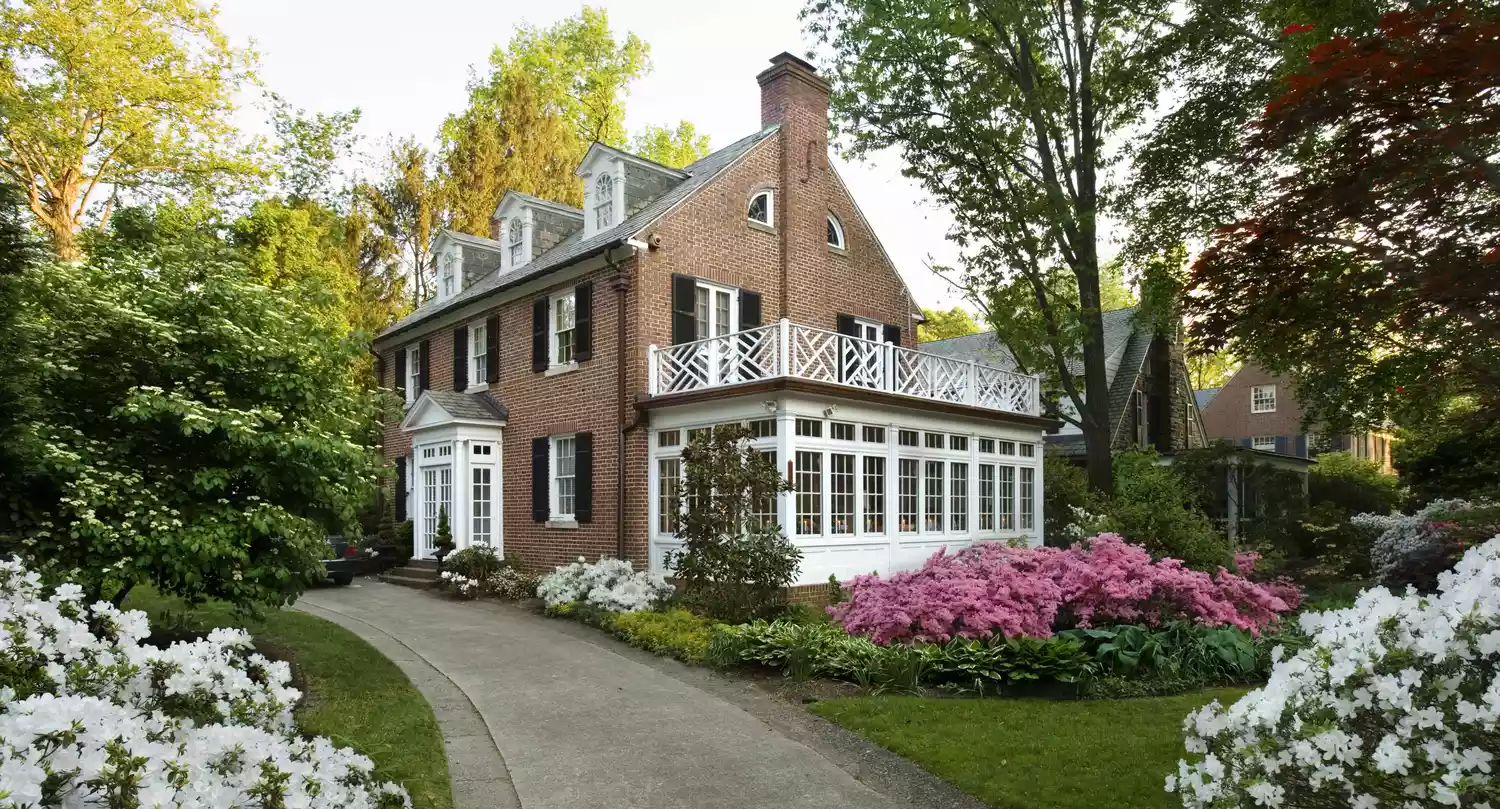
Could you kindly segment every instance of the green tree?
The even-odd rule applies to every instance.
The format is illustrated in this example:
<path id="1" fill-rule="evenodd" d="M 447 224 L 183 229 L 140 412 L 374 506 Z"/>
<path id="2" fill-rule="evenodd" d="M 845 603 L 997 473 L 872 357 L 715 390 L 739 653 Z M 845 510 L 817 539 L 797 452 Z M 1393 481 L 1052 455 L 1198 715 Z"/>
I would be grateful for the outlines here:
<path id="1" fill-rule="evenodd" d="M 1223 386 L 1240 368 L 1241 362 L 1232 352 L 1225 350 L 1212 351 L 1202 349 L 1190 332 L 1185 342 L 1185 361 L 1188 371 L 1190 383 L 1195 391 Z"/>
<path id="2" fill-rule="evenodd" d="M 761 517 L 779 493 L 791 488 L 772 461 L 749 446 L 750 431 L 741 424 L 720 425 L 696 437 L 683 450 L 684 477 L 681 494 L 671 499 L 671 509 L 683 515 L 676 535 L 684 542 L 680 550 L 670 551 L 667 563 L 683 586 L 683 599 L 703 614 L 734 623 L 774 616 L 783 606 L 782 591 L 796 580 L 802 552 L 785 537 L 780 526 Z"/>
<path id="3" fill-rule="evenodd" d="M 394 142 L 378 164 L 376 180 L 361 189 L 371 205 L 376 226 L 395 247 L 400 277 L 411 280 L 413 303 L 420 305 L 434 293 L 431 254 L 439 216 L 443 207 L 442 186 L 427 149 L 411 138 Z"/>
<path id="4" fill-rule="evenodd" d="M 360 137 L 353 131 L 361 116 L 359 107 L 346 112 L 308 114 L 305 110 L 294 108 L 279 95 L 272 93 L 268 96 L 273 127 L 277 136 L 274 170 L 284 197 L 312 201 L 331 209 L 342 207 L 352 183 L 339 164 L 355 154 Z"/>
<path id="5" fill-rule="evenodd" d="M 917 326 L 917 338 L 919 342 L 928 342 L 975 334 L 981 330 L 968 311 L 960 307 L 956 306 L 946 312 L 938 310 L 922 308 L 921 312 L 925 321 Z"/>
<path id="6" fill-rule="evenodd" d="M 1087 442 L 1089 483 L 1097 491 L 1111 490 L 1110 428 L 1101 313 L 1103 308 L 1097 223 L 1121 205 L 1108 180 L 1114 156 L 1105 144 L 1141 121 L 1154 104 L 1163 71 L 1153 52 L 1170 23 L 1156 8 L 1140 11 L 1118 0 L 1076 0 L 1065 5 L 1026 0 L 977 3 L 917 0 L 895 4 L 874 0 L 812 0 L 806 13 L 810 31 L 827 49 L 837 127 L 855 154 L 898 148 L 907 162 L 906 172 L 955 213 L 951 237 L 963 251 L 965 275 L 976 299 L 993 304 L 991 324 L 1023 370 L 1046 373 L 1062 396 L 1045 404 L 1049 414 L 1079 427 Z M 1067 366 L 1081 357 L 1082 378 Z"/>
<path id="7" fill-rule="evenodd" d="M 235 148 L 231 95 L 249 74 L 254 55 L 231 46 L 217 25 L 217 9 L 182 0 L 81 0 L 67 3 L 24 0 L 0 5 L 0 168 L 26 190 L 30 212 L 50 236 L 56 254 L 69 261 L 81 257 L 77 236 L 93 194 L 102 188 L 183 187 L 254 169 L 245 152 Z"/>
<path id="8" fill-rule="evenodd" d="M 361 342 L 304 311 L 300 301 L 248 280 L 245 269 L 177 242 L 147 253 L 100 242 L 85 263 L 48 262 L 19 273 L 2 310 L 15 306 L 22 349 L 8 360 L 30 379 L 33 395 L 19 418 L 35 454 L 0 474 L 0 549 L 20 555 L 47 577 L 80 582 L 92 596 L 122 599 L 132 585 L 149 582 L 164 592 L 194 599 L 217 597 L 245 606 L 288 602 L 321 572 L 325 533 L 354 527 L 359 506 L 373 496 L 377 460 L 368 433 L 378 403 L 353 372 L 366 354 Z"/>
<path id="9" fill-rule="evenodd" d="M 487 236 L 494 209 L 505 190 L 513 190 L 574 206 L 582 206 L 584 188 L 574 172 L 592 142 L 624 147 L 625 140 L 623 96 L 629 83 L 649 71 L 648 46 L 632 33 L 619 43 L 609 28 L 607 11 L 585 6 L 581 13 L 546 29 L 521 26 L 505 48 L 496 47 L 490 57 L 490 72 L 470 82 L 468 107 L 443 123 L 440 154 L 446 186 L 448 226 L 465 233 Z"/>
<path id="10" fill-rule="evenodd" d="M 630 151 L 634 154 L 672 168 L 683 168 L 708 155 L 711 151 L 709 135 L 699 134 L 692 123 L 684 120 L 679 122 L 675 129 L 650 124 L 633 138 Z"/>

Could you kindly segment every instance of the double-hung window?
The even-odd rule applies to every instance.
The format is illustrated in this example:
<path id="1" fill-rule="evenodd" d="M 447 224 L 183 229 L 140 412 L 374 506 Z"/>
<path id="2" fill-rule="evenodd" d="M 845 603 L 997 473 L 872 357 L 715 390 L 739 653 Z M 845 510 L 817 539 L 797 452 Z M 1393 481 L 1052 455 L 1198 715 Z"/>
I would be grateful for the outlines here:
<path id="1" fill-rule="evenodd" d="M 1256 450 L 1269 451 L 1274 452 L 1276 449 L 1276 440 L 1274 436 L 1256 436 L 1252 438 L 1252 448 Z"/>
<path id="2" fill-rule="evenodd" d="M 945 461 L 925 461 L 925 487 L 923 532 L 942 532 L 944 523 L 944 499 Z"/>
<path id="3" fill-rule="evenodd" d="M 884 532 L 885 502 L 885 472 L 886 458 L 878 456 L 869 455 L 863 457 L 863 532 L 867 534 L 879 534 Z"/>
<path id="4" fill-rule="evenodd" d="M 1015 475 L 1016 467 L 1003 465 L 998 467 L 999 475 L 999 530 L 1004 531 L 1010 531 L 1015 529 Z"/>
<path id="5" fill-rule="evenodd" d="M 1257 385 L 1252 387 L 1251 408 L 1251 413 L 1268 413 L 1276 411 L 1276 387 L 1273 383 L 1265 385 Z"/>
<path id="6" fill-rule="evenodd" d="M 1031 467 L 1020 467 L 1020 530 L 1029 531 L 1035 529 L 1035 489 L 1034 485 L 1035 469 Z"/>
<path id="7" fill-rule="evenodd" d="M 695 337 L 700 340 L 716 336 L 721 336 L 736 331 L 737 311 L 736 302 L 737 290 L 706 283 L 700 281 L 695 288 Z"/>
<path id="8" fill-rule="evenodd" d="M 818 535 L 822 533 L 822 467 L 823 453 L 819 451 L 799 451 L 795 453 L 796 533 L 804 535 Z"/>
<path id="9" fill-rule="evenodd" d="M 511 218 L 508 229 L 509 254 L 510 268 L 520 267 L 523 262 L 523 224 L 518 215 L 516 217 Z"/>
<path id="10" fill-rule="evenodd" d="M 950 466 L 950 491 L 951 499 L 950 522 L 950 530 L 956 532 L 963 532 L 968 530 L 969 479 L 969 467 L 968 463 L 954 462 Z"/>
<path id="11" fill-rule="evenodd" d="M 551 314 L 549 323 L 550 335 L 551 365 L 556 366 L 570 365 L 573 361 L 575 344 L 574 340 L 576 319 L 575 293 L 572 289 L 554 296 L 550 300 Z"/>
<path id="12" fill-rule="evenodd" d="M 995 466 L 991 464 L 980 464 L 978 468 L 979 490 L 979 522 L 978 529 L 983 532 L 989 532 L 995 530 Z"/>
<path id="13" fill-rule="evenodd" d="M 493 491 L 495 467 L 486 463 L 494 459 L 494 449 L 492 445 L 480 443 L 472 446 L 471 482 L 472 486 L 471 509 L 472 524 L 471 539 L 472 544 L 493 545 Z"/>
<path id="14" fill-rule="evenodd" d="M 552 471 L 553 477 L 551 491 L 551 519 L 555 521 L 570 521 L 575 519 L 576 499 L 575 463 L 576 459 L 576 438 L 572 435 L 554 436 L 551 440 L 551 449 L 552 455 L 549 467 Z"/>
<path id="15" fill-rule="evenodd" d="M 420 344 L 406 349 L 406 365 L 405 398 L 408 404 L 413 403 L 420 394 L 419 388 L 421 381 L 421 353 Z"/>
<path id="16" fill-rule="evenodd" d="M 482 321 L 469 327 L 469 369 L 468 382 L 471 387 L 486 385 L 489 379 L 488 371 L 487 332 L 486 324 Z"/>
<path id="17" fill-rule="evenodd" d="M 920 520 L 919 499 L 919 482 L 920 463 L 917 459 L 900 458 L 898 462 L 898 507 L 899 531 L 903 533 L 917 533 Z"/>
<path id="18" fill-rule="evenodd" d="M 856 490 L 855 485 L 855 456 L 851 454 L 837 453 L 829 453 L 830 467 L 829 481 L 830 495 L 830 532 L 834 534 L 854 534 Z"/>
<path id="19" fill-rule="evenodd" d="M 666 535 L 677 533 L 680 523 L 680 500 L 682 465 L 680 457 L 658 458 L 658 533 Z"/>

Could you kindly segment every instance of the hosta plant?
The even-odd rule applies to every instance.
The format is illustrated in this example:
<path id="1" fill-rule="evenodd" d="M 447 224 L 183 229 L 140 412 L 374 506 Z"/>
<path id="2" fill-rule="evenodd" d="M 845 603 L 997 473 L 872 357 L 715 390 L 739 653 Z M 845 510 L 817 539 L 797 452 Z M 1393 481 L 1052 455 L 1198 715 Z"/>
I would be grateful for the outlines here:
<path id="1" fill-rule="evenodd" d="M 1311 645 L 1276 663 L 1266 684 L 1226 708 L 1215 702 L 1189 716 L 1183 725 L 1191 761 L 1182 761 L 1166 788 L 1179 791 L 1184 807 L 1351 807 L 1371 809 L 1441 806 L 1500 806 L 1495 757 L 1500 741 L 1500 535 L 1462 555 L 1454 569 L 1440 574 L 1436 593 L 1396 595 L 1381 586 L 1362 593 L 1352 608 L 1300 616 Z"/>
<path id="2" fill-rule="evenodd" d="M 0 805 L 8 807 L 280 807 L 392 809 L 411 805 L 401 788 L 374 780 L 372 761 L 325 738 L 301 736 L 294 724 L 291 711 L 301 694 L 289 686 L 290 667 L 250 652 L 250 637 L 241 630 L 216 629 L 207 639 L 158 649 L 141 643 L 150 630 L 144 613 L 120 611 L 107 602 L 84 606 L 78 585 L 65 584 L 44 596 L 39 576 L 13 560 L 0 567 L 0 693 Z"/>

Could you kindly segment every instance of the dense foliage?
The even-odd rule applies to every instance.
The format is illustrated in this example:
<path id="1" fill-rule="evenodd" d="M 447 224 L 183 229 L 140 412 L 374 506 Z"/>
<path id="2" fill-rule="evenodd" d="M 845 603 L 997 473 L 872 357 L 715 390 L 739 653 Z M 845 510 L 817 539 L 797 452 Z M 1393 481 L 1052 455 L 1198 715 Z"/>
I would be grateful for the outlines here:
<path id="1" fill-rule="evenodd" d="M 1162 464 L 1154 451 L 1117 453 L 1114 459 L 1114 492 L 1103 506 L 1104 519 L 1097 529 L 1118 534 L 1129 541 L 1143 546 L 1158 558 L 1175 557 L 1194 569 L 1212 570 L 1231 561 L 1227 543 L 1204 512 L 1202 503 L 1215 495 L 1216 484 L 1206 482 L 1215 478 L 1211 474 L 1195 478 L 1175 464 Z"/>
<path id="2" fill-rule="evenodd" d="M 682 541 L 681 548 L 667 552 L 666 564 L 681 585 L 680 601 L 697 611 L 732 623 L 772 616 L 782 609 L 785 589 L 796 580 L 802 551 L 784 535 L 779 524 L 756 517 L 766 503 L 791 487 L 771 461 L 748 445 L 749 429 L 740 424 L 727 424 L 699 434 L 683 448 L 684 477 L 680 493 L 669 506 L 682 514 L 676 536 Z"/>
<path id="3" fill-rule="evenodd" d="M 1224 226 L 1195 263 L 1188 308 L 1195 317 L 1193 329 L 1209 348 L 1233 344 L 1275 372 L 1294 372 L 1306 418 L 1332 433 L 1390 418 L 1413 424 L 1437 414 L 1450 397 L 1469 396 L 1492 422 L 1500 404 L 1500 280 L 1496 222 L 1500 220 L 1500 107 L 1492 99 L 1499 76 L 1500 23 L 1491 9 L 1443 1 L 1416 10 L 1387 13 L 1368 37 L 1333 36 L 1308 50 L 1306 68 L 1290 75 L 1248 138 L 1239 165 L 1252 172 L 1271 167 L 1277 178 L 1238 221 Z"/>
<path id="4" fill-rule="evenodd" d="M 500 557 L 493 548 L 487 545 L 472 545 L 444 557 L 439 582 L 443 589 L 461 598 L 473 598 L 491 596 L 509 600 L 529 598 L 535 595 L 539 579 L 521 571 L 513 559 Z"/>
<path id="5" fill-rule="evenodd" d="M 240 266 L 185 251 L 97 251 L 84 263 L 42 263 L 10 279 L 2 306 L 18 312 L 19 351 L 0 360 L 28 392 L 20 410 L 0 413 L 0 420 L 20 425 L 19 462 L 0 472 L 0 544 L 25 558 L 50 579 L 76 581 L 94 598 L 123 596 L 132 584 L 149 581 L 164 592 L 192 599 L 217 597 L 239 604 L 285 602 L 321 575 L 325 533 L 349 533 L 374 488 L 375 466 L 370 430 L 377 404 L 358 374 L 365 349 L 341 329 L 304 312 L 299 300 L 246 280 Z"/>
<path id="6" fill-rule="evenodd" d="M 674 608 L 661 611 L 648 611 L 621 613 L 610 613 L 604 627 L 632 645 L 660 655 L 669 656 L 691 664 L 703 663 L 715 622 L 682 608 Z"/>
<path id="7" fill-rule="evenodd" d="M 1493 411 L 1484 409 L 1474 397 L 1454 397 L 1418 423 L 1404 424 L 1399 431 L 1399 439 L 1393 449 L 1393 460 L 1403 485 L 1410 489 L 1413 500 L 1419 504 L 1438 499 L 1479 497 L 1500 501 L 1500 419 Z"/>
<path id="8" fill-rule="evenodd" d="M 1044 521 L 1043 530 L 1044 544 L 1050 547 L 1068 547 L 1079 539 L 1070 528 L 1078 523 L 1078 510 L 1091 513 L 1098 510 L 1099 498 L 1089 489 L 1087 477 L 1083 469 L 1069 461 L 1066 456 L 1049 447 L 1044 450 L 1043 474 Z"/>
<path id="9" fill-rule="evenodd" d="M 0 781 L 7 806 L 72 807 L 194 806 L 215 809 L 250 806 L 357 807 L 388 809 L 411 805 L 400 786 L 375 782 L 371 760 L 324 737 L 304 737 L 295 727 L 291 710 L 302 695 L 289 685 L 290 667 L 250 651 L 251 638 L 241 630 L 215 629 L 208 638 L 160 649 L 141 644 L 151 630 L 143 612 L 122 612 L 105 602 L 85 607 L 82 588 L 64 583 L 46 597 L 38 576 L 12 560 L 0 564 L 0 628 L 8 642 L 0 657 Z"/>
<path id="10" fill-rule="evenodd" d="M 653 609 L 671 596 L 674 588 L 658 573 L 635 572 L 629 561 L 605 557 L 590 565 L 581 556 L 577 562 L 555 568 L 553 572 L 540 577 L 535 595 L 543 600 L 547 608 L 554 609 L 580 604 L 610 612 L 631 612 Z"/>
<path id="11" fill-rule="evenodd" d="M 1069 548 L 1016 548 L 996 543 L 981 543 L 952 554 L 940 550 L 919 569 L 882 578 L 873 575 L 859 576 L 849 583 L 850 601 L 829 607 L 830 614 L 851 634 L 867 634 L 878 644 L 907 641 L 945 641 L 953 637 L 981 638 L 993 635 L 1047 637 L 1060 629 L 1125 622 L 1156 626 L 1175 620 L 1189 620 L 1212 626 L 1230 625 L 1257 633 L 1297 606 L 1301 593 L 1285 583 L 1259 584 L 1221 568 L 1213 575 L 1188 569 L 1177 559 L 1154 560 L 1143 547 L 1128 544 L 1117 535 L 1104 534 Z"/>
<path id="12" fill-rule="evenodd" d="M 1430 592 L 1436 586 L 1440 574 L 1451 566 L 1465 550 L 1500 532 L 1500 505 L 1459 500 L 1437 500 L 1410 514 L 1394 512 L 1388 515 L 1370 514 L 1356 515 L 1350 522 L 1371 539 L 1370 557 L 1375 573 L 1385 585 L 1397 589 L 1411 585 L 1423 592 Z"/>
<path id="13" fill-rule="evenodd" d="M 1454 569 L 1443 574 L 1436 594 L 1397 596 L 1382 587 L 1365 591 L 1352 609 L 1304 614 L 1300 623 L 1311 636 L 1311 646 L 1276 662 L 1267 684 L 1226 708 L 1215 702 L 1184 721 L 1188 752 L 1195 757 L 1167 779 L 1167 788 L 1180 791 L 1184 807 L 1260 806 L 1285 807 L 1486 806 L 1500 799 L 1500 781 L 1492 778 L 1500 710 L 1500 542 L 1500 536 L 1467 551 Z"/>

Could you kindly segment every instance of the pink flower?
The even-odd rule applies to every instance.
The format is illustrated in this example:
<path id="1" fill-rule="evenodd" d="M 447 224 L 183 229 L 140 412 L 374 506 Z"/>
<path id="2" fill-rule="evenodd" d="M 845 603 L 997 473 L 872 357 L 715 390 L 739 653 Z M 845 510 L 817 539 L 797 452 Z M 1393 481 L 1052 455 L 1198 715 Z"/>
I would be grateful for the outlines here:
<path id="1" fill-rule="evenodd" d="M 919 569 L 882 578 L 862 575 L 847 585 L 850 601 L 829 608 L 829 613 L 852 634 L 868 634 L 877 644 L 912 640 L 943 642 L 952 638 L 1003 635 L 1050 636 L 1055 628 L 1113 623 L 1143 623 L 1154 626 L 1170 620 L 1191 620 L 1206 624 L 1235 626 L 1255 633 L 1300 603 L 1301 593 L 1287 581 L 1259 584 L 1244 577 L 1258 556 L 1244 553 L 1234 559 L 1239 575 L 1221 569 L 1214 575 L 1188 569 L 1177 559 L 1153 560 L 1143 547 L 1129 544 L 1116 534 L 1103 534 L 1068 548 L 1014 548 L 998 543 L 981 543 L 953 554 L 942 548 Z"/>

